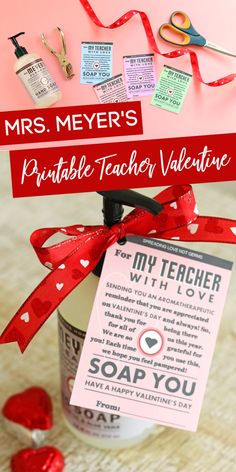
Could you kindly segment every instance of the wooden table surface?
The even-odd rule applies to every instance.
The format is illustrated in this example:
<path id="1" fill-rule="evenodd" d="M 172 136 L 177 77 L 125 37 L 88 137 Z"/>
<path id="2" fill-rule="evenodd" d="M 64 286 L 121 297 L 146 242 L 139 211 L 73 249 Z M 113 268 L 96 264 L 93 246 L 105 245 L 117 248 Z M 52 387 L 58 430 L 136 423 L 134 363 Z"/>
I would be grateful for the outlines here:
<path id="1" fill-rule="evenodd" d="M 78 441 L 65 427 L 61 414 L 58 363 L 57 328 L 55 315 L 45 324 L 23 356 L 15 345 L 0 346 L 1 363 L 0 368 L 0 406 L 11 395 L 33 385 L 42 386 L 49 392 L 53 400 L 54 410 L 54 427 L 49 435 L 47 444 L 56 446 L 64 453 L 66 460 L 65 472 L 236 472 L 236 368 L 236 277 L 234 271 L 216 347 L 197 433 L 193 433 L 157 426 L 151 437 L 135 448 L 124 450 L 105 451 L 89 447 Z M 45 274 L 45 270 L 36 259 L 28 241 L 30 233 L 38 227 L 66 225 L 78 223 L 97 224 L 101 222 L 101 199 L 95 194 L 89 194 L 58 196 L 13 200 L 11 196 L 9 168 L 9 163 L 6 153 L 1 152 L 0 190 L 0 213 L 1 217 L 0 248 L 0 329 L 2 329 L 24 299 Z M 226 184 L 206 184 L 195 187 L 200 213 L 230 217 L 236 217 L 236 183 Z M 22 447 L 19 441 L 6 432 L 0 419 L 0 472 L 10 471 L 9 465 L 10 457 Z M 232 245 L 206 244 L 191 244 L 191 248 L 207 252 L 236 262 L 236 248 Z M 150 195 L 158 193 L 159 189 L 149 189 L 144 192 Z"/>

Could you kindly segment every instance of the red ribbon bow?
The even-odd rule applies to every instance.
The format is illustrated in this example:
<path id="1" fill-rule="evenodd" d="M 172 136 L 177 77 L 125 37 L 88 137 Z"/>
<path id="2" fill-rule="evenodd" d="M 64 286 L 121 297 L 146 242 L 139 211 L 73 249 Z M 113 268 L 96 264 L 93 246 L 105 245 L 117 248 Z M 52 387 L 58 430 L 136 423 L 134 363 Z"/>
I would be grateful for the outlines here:
<path id="1" fill-rule="evenodd" d="M 16 341 L 23 352 L 33 337 L 50 315 L 70 292 L 93 270 L 108 247 L 123 238 L 128 234 L 173 240 L 236 243 L 236 220 L 203 216 L 199 216 L 191 185 L 180 185 L 167 188 L 154 198 L 163 205 L 164 209 L 159 215 L 155 216 L 143 210 L 136 209 L 126 216 L 121 223 L 117 224 L 110 228 L 103 226 L 90 226 L 76 225 L 63 228 L 47 228 L 36 230 L 31 236 L 31 243 L 41 263 L 52 270 L 35 289 L 23 304 L 9 323 L 0 337 L 0 343 L 7 343 Z M 72 236 L 70 238 L 52 246 L 43 247 L 46 241 L 56 233 Z"/>
<path id="2" fill-rule="evenodd" d="M 177 49 L 165 54 L 161 53 L 157 45 L 152 29 L 149 18 L 145 12 L 136 10 L 131 10 L 124 14 L 117 20 L 111 24 L 107 26 L 102 23 L 97 16 L 94 11 L 88 0 L 80 0 L 80 2 L 89 16 L 92 21 L 99 27 L 103 28 L 112 29 L 118 28 L 126 23 L 136 15 L 139 15 L 142 21 L 146 36 L 150 46 L 154 52 L 162 56 L 170 59 L 174 58 L 178 58 L 184 55 L 189 55 L 193 73 L 196 79 L 202 83 L 211 87 L 216 87 L 224 85 L 233 81 L 236 79 L 236 74 L 233 73 L 224 77 L 211 82 L 205 82 L 202 77 L 199 65 L 198 58 L 197 54 L 191 49 L 182 47 L 181 49 Z"/>

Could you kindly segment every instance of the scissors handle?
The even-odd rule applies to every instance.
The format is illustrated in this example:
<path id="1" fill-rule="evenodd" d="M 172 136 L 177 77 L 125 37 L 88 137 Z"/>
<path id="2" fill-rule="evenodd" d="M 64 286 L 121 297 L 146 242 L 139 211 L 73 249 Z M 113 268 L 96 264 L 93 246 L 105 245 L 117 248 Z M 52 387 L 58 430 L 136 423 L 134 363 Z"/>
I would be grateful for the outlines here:
<path id="1" fill-rule="evenodd" d="M 183 32 L 172 25 L 170 24 L 164 24 L 160 27 L 159 32 L 159 34 L 161 38 L 167 42 L 171 43 L 175 45 L 185 46 L 189 45 L 191 40 L 190 36 L 186 33 Z"/>
<path id="2" fill-rule="evenodd" d="M 170 20 L 171 24 L 178 29 L 192 36 L 200 36 L 193 26 L 190 19 L 188 15 L 182 11 L 176 11 L 172 13 Z"/>
<path id="3" fill-rule="evenodd" d="M 181 11 L 175 11 L 171 16 L 171 24 L 169 23 L 162 25 L 159 30 L 159 34 L 161 38 L 170 43 L 180 46 L 196 45 L 201 46 L 206 46 L 206 39 L 197 32 L 193 26 L 188 15 Z"/>

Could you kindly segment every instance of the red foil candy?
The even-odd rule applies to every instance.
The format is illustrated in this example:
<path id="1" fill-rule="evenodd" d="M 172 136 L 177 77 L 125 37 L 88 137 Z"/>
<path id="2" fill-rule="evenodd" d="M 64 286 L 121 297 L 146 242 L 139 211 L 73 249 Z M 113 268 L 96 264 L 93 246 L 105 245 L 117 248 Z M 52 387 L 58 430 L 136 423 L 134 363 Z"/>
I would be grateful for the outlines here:
<path id="1" fill-rule="evenodd" d="M 23 442 L 30 445 L 32 444 L 38 446 L 42 443 L 46 435 L 46 431 L 52 427 L 52 403 L 50 397 L 44 389 L 40 387 L 32 387 L 20 393 L 15 394 L 8 399 L 3 407 L 2 412 L 8 431 L 14 433 Z"/>
<path id="2" fill-rule="evenodd" d="M 11 470 L 14 472 L 63 472 L 65 464 L 63 455 L 59 450 L 53 447 L 44 447 L 39 449 L 24 449 L 20 451 L 12 457 L 11 462 Z"/>
<path id="3" fill-rule="evenodd" d="M 154 52 L 162 56 L 170 59 L 179 57 L 187 54 L 189 55 L 194 77 L 202 83 L 211 87 L 218 87 L 224 85 L 233 81 L 236 79 L 236 74 L 234 73 L 224 77 L 216 80 L 212 82 L 205 82 L 202 77 L 199 65 L 198 58 L 197 54 L 189 48 L 181 48 L 170 52 L 165 54 L 161 53 L 157 45 L 152 29 L 149 18 L 145 12 L 136 10 L 131 10 L 124 14 L 120 18 L 110 25 L 104 25 L 98 18 L 88 0 L 80 0 L 81 5 L 82 5 L 92 21 L 99 27 L 104 28 L 110 29 L 114 29 L 122 26 L 136 15 L 140 16 L 146 35 L 148 41 L 150 46 Z"/>

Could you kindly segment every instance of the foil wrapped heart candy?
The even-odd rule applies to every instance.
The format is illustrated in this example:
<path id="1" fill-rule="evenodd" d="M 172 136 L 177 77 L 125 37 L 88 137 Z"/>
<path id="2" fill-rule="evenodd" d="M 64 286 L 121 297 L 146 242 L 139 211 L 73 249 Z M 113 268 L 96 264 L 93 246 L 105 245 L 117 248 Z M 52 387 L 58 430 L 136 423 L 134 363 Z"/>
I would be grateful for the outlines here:
<path id="1" fill-rule="evenodd" d="M 50 397 L 44 389 L 40 387 L 31 387 L 24 391 L 16 394 L 10 397 L 3 406 L 2 410 L 5 426 L 7 431 L 15 435 L 24 444 L 28 446 L 39 447 L 44 441 L 49 429 L 52 429 L 52 403 Z"/>
<path id="2" fill-rule="evenodd" d="M 61 452 L 56 447 L 40 447 L 42 444 L 48 432 L 53 426 L 52 409 L 52 403 L 50 397 L 43 388 L 34 386 L 12 396 L 7 400 L 2 409 L 2 413 L 6 429 L 11 433 L 18 437 L 20 441 L 31 445 L 33 448 L 24 449 L 15 454 L 11 460 L 11 468 L 12 472 L 62 472 L 64 469 L 64 458 Z"/>
<path id="3" fill-rule="evenodd" d="M 12 457 L 11 462 L 11 468 L 12 472 L 62 472 L 64 469 L 64 460 L 63 456 L 59 450 L 53 447 L 44 447 L 37 449 L 24 449 L 20 451 Z"/>

